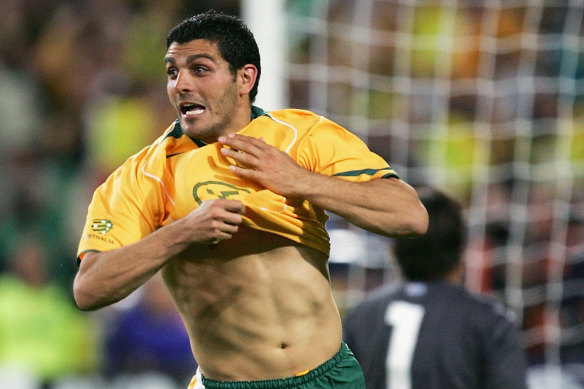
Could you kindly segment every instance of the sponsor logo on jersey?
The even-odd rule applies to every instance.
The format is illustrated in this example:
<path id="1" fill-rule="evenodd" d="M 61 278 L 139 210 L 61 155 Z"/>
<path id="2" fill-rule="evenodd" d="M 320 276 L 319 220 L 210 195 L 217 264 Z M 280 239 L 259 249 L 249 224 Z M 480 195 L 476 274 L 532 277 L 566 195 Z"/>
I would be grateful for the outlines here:
<path id="1" fill-rule="evenodd" d="M 193 188 L 193 195 L 195 200 L 199 205 L 206 200 L 217 199 L 239 199 L 242 193 L 250 193 L 249 189 L 241 188 L 231 184 L 219 181 L 207 181 L 196 184 Z"/>
<path id="2" fill-rule="evenodd" d="M 115 243 L 113 239 L 106 237 L 108 236 L 101 235 L 101 233 L 98 234 L 90 233 L 86 235 L 86 239 L 95 239 L 100 240 L 108 244 L 112 245 Z"/>
<path id="3" fill-rule="evenodd" d="M 105 219 L 94 219 L 92 224 L 91 227 L 93 231 L 101 234 L 105 234 L 110 231 L 113 227 L 113 223 L 109 220 Z"/>

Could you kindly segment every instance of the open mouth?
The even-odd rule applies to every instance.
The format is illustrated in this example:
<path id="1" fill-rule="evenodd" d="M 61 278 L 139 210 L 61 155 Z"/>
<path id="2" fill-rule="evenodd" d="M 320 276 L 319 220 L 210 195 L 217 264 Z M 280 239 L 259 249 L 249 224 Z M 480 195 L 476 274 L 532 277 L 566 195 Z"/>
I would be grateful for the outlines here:
<path id="1" fill-rule="evenodd" d="M 201 105 L 192 103 L 185 103 L 180 105 L 180 110 L 183 115 L 188 116 L 194 116 L 202 114 L 205 110 L 205 107 Z"/>

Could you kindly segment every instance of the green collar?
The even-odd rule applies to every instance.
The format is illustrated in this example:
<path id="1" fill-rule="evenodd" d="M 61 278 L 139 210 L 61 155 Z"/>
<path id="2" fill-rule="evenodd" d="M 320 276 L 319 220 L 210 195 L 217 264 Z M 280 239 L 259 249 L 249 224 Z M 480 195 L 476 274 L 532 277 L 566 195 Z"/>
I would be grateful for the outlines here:
<path id="1" fill-rule="evenodd" d="M 179 138 L 184 134 L 181 127 L 178 118 L 174 123 L 174 129 L 166 136 L 169 137 Z M 252 105 L 250 115 L 251 121 L 261 116 L 267 114 L 262 108 Z M 197 146 L 202 147 L 207 144 L 198 139 L 192 139 Z"/>
<path id="2" fill-rule="evenodd" d="M 251 112 L 250 116 L 251 120 L 253 120 L 267 113 L 261 108 L 253 105 L 251 107 Z"/>

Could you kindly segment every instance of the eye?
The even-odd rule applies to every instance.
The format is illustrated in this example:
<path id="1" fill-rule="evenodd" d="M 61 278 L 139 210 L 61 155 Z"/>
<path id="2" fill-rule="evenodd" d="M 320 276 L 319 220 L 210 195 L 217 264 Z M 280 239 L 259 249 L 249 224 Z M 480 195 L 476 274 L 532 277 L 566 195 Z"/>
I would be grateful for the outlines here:
<path id="1" fill-rule="evenodd" d="M 207 72 L 208 70 L 208 68 L 202 65 L 197 65 L 193 67 L 194 74 L 201 75 Z"/>
<path id="2" fill-rule="evenodd" d="M 171 67 L 166 70 L 167 74 L 168 77 L 172 79 L 176 78 L 178 72 L 176 68 Z"/>

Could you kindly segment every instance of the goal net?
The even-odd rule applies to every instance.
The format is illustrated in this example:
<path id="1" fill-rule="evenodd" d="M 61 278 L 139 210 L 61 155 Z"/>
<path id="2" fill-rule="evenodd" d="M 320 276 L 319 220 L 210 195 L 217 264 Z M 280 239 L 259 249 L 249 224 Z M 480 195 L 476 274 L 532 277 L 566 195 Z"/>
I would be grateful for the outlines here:
<path id="1" fill-rule="evenodd" d="M 469 227 L 468 249 L 465 255 L 465 284 L 473 291 L 498 295 L 516 313 L 525 337 L 530 365 L 544 387 L 569 387 L 568 380 L 584 382 L 584 51 L 584 2 L 575 0 L 496 0 L 474 1 L 452 0 L 298 0 L 284 2 L 286 58 L 283 70 L 288 106 L 309 109 L 337 121 L 367 142 L 373 150 L 383 156 L 406 182 L 413 184 L 431 184 L 455 196 L 464 205 Z M 356 229 L 333 217 L 330 222 L 333 248 L 331 266 L 333 290 L 342 312 L 359 302 L 367 290 L 400 277 L 387 249 L 388 241 Z M 273 54 L 263 51 L 264 59 Z"/>

